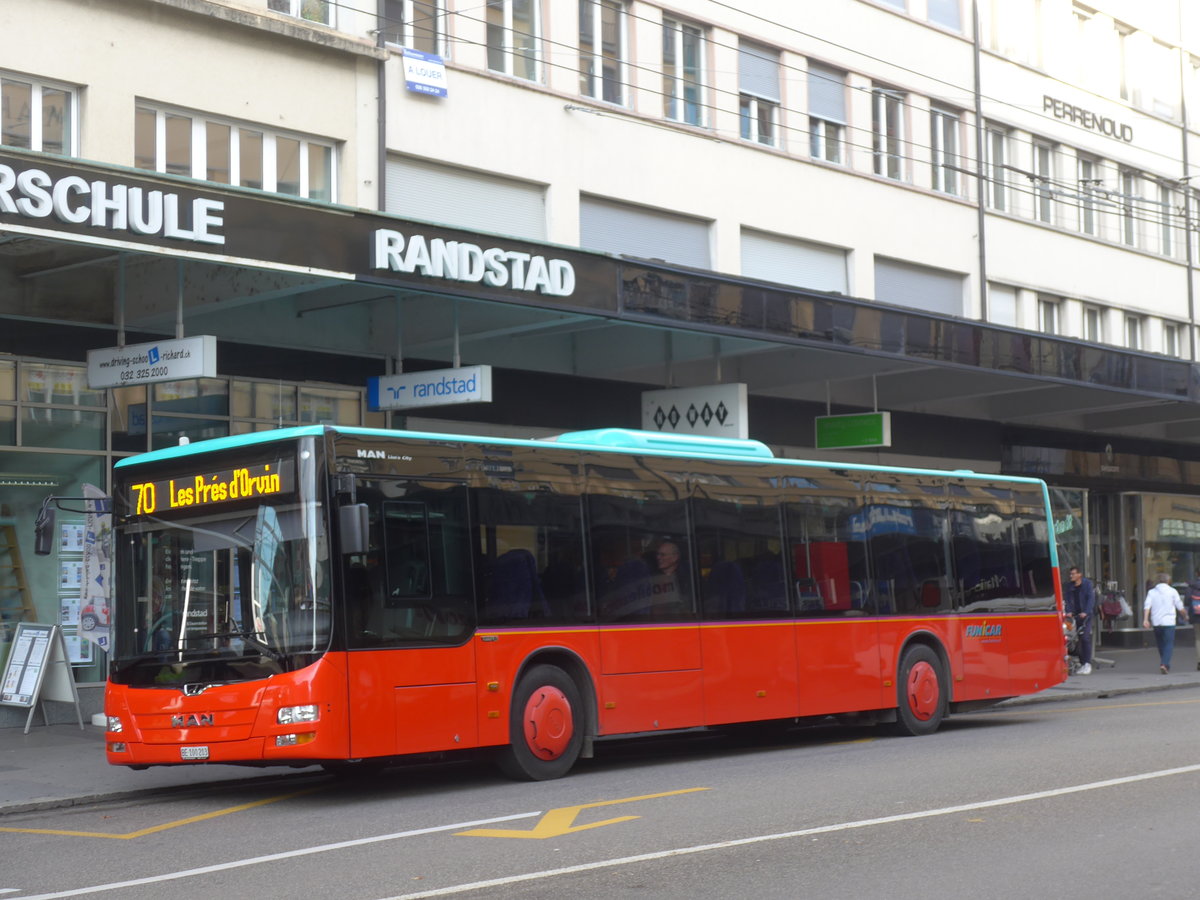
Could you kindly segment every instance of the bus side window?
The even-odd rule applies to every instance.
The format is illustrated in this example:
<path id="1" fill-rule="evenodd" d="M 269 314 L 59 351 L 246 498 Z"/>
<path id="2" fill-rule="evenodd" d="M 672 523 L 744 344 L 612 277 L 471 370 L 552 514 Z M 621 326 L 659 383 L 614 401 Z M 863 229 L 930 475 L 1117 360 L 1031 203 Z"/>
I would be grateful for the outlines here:
<path id="1" fill-rule="evenodd" d="M 701 578 L 699 583 L 703 616 L 708 618 L 721 619 L 752 617 L 776 617 L 789 615 L 788 593 L 782 546 L 782 536 L 778 507 L 772 502 L 750 498 L 696 497 L 692 504 L 697 554 Z"/>
<path id="2" fill-rule="evenodd" d="M 860 508 L 855 497 L 832 497 L 802 496 L 786 505 L 787 526 L 798 616 L 806 617 L 859 616 L 872 612 L 866 549 L 864 541 Z"/>
<path id="3" fill-rule="evenodd" d="M 530 621 L 537 624 L 586 621 L 590 615 L 583 566 L 582 520 L 579 496 L 521 489 L 518 485 L 505 488 L 480 487 L 472 490 L 477 530 L 475 545 L 479 574 L 478 597 L 480 621 L 491 626 Z"/>
<path id="4" fill-rule="evenodd" d="M 875 473 L 867 487 L 867 502 L 862 511 L 862 529 L 866 535 L 881 613 L 905 615 L 952 611 L 948 569 L 948 553 L 946 523 L 947 489 L 944 479 L 925 475 Z"/>
<path id="5" fill-rule="evenodd" d="M 360 482 L 359 491 L 370 504 L 370 549 L 363 559 L 352 561 L 348 579 L 358 609 L 350 611 L 348 643 L 352 646 L 403 646 L 415 643 L 458 644 L 475 628 L 466 522 L 466 488 L 455 484 L 381 480 L 377 482 Z"/>
<path id="6" fill-rule="evenodd" d="M 686 501 L 680 500 L 644 499 L 624 496 L 588 495 L 588 505 L 590 550 L 592 555 L 594 591 L 601 621 L 678 621 L 695 617 L 695 606 L 692 549 L 688 540 Z"/>
<path id="7" fill-rule="evenodd" d="M 1020 610 L 1024 607 L 1023 592 L 1017 562 L 1017 551 L 1014 539 L 1014 508 L 1009 487 L 973 480 L 961 479 L 950 483 L 951 499 L 950 522 L 953 571 L 958 594 L 958 608 L 963 612 L 989 613 Z"/>
<path id="8" fill-rule="evenodd" d="M 1013 490 L 1016 503 L 1016 518 L 1015 523 L 1021 590 L 1024 600 L 1024 608 L 1028 610 L 1043 611 L 1054 609 L 1056 600 L 1049 549 L 1050 544 L 1055 538 L 1048 528 L 1045 511 L 1043 494 L 1039 488 L 1021 486 Z"/>

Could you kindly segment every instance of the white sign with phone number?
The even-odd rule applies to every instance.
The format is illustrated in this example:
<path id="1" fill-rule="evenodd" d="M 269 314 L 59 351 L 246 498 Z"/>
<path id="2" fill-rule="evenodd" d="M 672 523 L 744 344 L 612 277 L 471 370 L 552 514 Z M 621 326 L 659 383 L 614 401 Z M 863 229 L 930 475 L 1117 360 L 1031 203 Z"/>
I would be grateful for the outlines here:
<path id="1" fill-rule="evenodd" d="M 92 350 L 87 353 L 88 388 L 97 389 L 119 387 L 127 385 L 195 378 L 210 378 L 216 376 L 216 336 L 202 335 L 194 337 Z"/>

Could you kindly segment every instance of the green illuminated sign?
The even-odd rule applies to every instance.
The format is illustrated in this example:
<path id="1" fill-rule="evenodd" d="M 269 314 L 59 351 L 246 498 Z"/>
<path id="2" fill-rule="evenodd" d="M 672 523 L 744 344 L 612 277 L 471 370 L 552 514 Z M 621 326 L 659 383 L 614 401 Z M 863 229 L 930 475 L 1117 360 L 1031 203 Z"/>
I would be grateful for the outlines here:
<path id="1" fill-rule="evenodd" d="M 819 449 L 851 448 L 860 447 L 891 447 L 891 429 L 890 412 L 873 412 L 871 413 L 815 417 L 815 446 Z"/>

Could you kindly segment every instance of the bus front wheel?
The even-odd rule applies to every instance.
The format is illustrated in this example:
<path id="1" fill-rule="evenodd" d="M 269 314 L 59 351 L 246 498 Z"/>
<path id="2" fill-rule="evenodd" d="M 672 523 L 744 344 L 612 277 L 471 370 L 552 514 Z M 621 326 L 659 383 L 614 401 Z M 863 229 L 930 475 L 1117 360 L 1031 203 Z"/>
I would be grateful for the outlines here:
<path id="1" fill-rule="evenodd" d="M 937 730 L 945 715 L 947 695 L 941 662 L 935 651 L 926 645 L 917 644 L 910 647 L 903 655 L 897 677 L 898 713 L 895 731 L 901 735 L 920 736 L 931 734 Z"/>
<path id="2" fill-rule="evenodd" d="M 520 679 L 514 693 L 510 716 L 510 742 L 497 759 L 503 774 L 513 779 L 536 781 L 560 778 L 568 772 L 579 756 L 583 742 L 583 702 L 575 682 L 560 668 L 550 665 L 537 665 Z"/>

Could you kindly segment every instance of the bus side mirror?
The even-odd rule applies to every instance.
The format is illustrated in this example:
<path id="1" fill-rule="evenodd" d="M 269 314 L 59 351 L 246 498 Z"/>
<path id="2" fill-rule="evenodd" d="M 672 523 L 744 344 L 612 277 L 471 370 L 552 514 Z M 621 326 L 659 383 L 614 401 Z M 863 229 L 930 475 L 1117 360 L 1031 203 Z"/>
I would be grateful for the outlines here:
<path id="1" fill-rule="evenodd" d="M 34 523 L 35 534 L 34 539 L 34 551 L 36 555 L 44 556 L 52 554 L 54 547 L 54 528 L 56 513 L 53 501 L 47 500 L 43 505 Z"/>
<path id="2" fill-rule="evenodd" d="M 356 503 L 342 506 L 338 508 L 340 549 L 343 556 L 356 555 L 362 555 L 366 553 L 368 548 L 368 538 L 369 524 L 367 503 Z"/>

